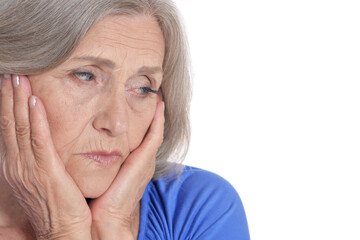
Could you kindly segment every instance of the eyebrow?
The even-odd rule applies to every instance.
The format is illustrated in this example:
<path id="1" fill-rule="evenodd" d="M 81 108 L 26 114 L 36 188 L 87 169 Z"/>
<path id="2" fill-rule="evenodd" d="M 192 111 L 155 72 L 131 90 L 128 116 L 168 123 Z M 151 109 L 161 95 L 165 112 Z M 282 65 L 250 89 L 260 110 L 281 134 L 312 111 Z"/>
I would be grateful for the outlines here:
<path id="1" fill-rule="evenodd" d="M 116 65 L 116 63 L 108 59 L 98 57 L 90 56 L 84 56 L 82 57 L 77 57 L 72 59 L 77 60 L 79 60 L 96 62 L 97 64 L 106 66 L 109 68 L 114 69 Z M 158 73 L 162 73 L 162 67 L 153 67 L 143 66 L 138 69 L 137 73 L 148 73 L 153 74 Z"/>
<path id="2" fill-rule="evenodd" d="M 73 59 L 77 60 L 90 61 L 95 62 L 101 65 L 104 65 L 112 69 L 114 69 L 116 65 L 115 62 L 112 61 L 104 58 L 95 57 L 91 56 L 86 56 L 82 57 L 77 57 Z"/>
<path id="3" fill-rule="evenodd" d="M 161 67 L 154 67 L 142 66 L 142 67 L 138 69 L 137 73 L 148 73 L 153 74 L 158 73 L 162 73 L 162 71 L 163 71 Z"/>

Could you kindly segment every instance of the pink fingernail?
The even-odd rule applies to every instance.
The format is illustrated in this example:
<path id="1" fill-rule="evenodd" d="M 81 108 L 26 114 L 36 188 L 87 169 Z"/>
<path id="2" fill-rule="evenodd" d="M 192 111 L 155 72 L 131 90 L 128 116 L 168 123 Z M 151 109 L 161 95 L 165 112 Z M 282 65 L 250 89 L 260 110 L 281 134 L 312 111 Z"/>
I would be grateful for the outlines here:
<path id="1" fill-rule="evenodd" d="M 13 84 L 14 87 L 18 87 L 19 85 L 19 80 L 20 82 L 19 77 L 19 75 L 13 75 L 13 76 L 12 80 Z"/>
<path id="2" fill-rule="evenodd" d="M 29 100 L 29 102 L 30 108 L 34 108 L 36 104 L 36 100 L 37 101 L 35 96 L 31 96 Z"/>

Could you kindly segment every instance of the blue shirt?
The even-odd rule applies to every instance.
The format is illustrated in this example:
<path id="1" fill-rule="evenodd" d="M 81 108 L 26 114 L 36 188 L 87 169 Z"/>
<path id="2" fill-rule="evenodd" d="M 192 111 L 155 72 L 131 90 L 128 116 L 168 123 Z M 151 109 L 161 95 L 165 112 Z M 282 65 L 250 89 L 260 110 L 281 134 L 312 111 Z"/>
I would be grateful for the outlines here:
<path id="1" fill-rule="evenodd" d="M 250 239 L 246 217 L 241 200 L 235 189 L 225 180 L 216 174 L 203 170 L 189 167 L 185 167 L 184 171 L 178 179 L 170 180 L 163 178 L 149 183 L 145 191 L 141 201 L 141 209 L 140 226 L 138 240 L 246 240 Z"/>

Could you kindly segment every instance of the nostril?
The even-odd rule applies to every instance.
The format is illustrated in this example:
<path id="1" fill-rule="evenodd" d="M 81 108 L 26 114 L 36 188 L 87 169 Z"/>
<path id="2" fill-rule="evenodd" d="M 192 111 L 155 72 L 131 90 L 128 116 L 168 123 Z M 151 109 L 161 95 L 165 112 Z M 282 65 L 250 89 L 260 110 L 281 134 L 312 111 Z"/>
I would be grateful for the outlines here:
<path id="1" fill-rule="evenodd" d="M 103 132 L 107 134 L 110 134 L 112 132 L 108 129 L 106 128 L 102 128 L 101 127 L 100 132 Z"/>
<path id="2" fill-rule="evenodd" d="M 113 136 L 117 136 L 123 134 L 127 132 L 127 125 L 125 124 L 114 124 L 114 125 L 107 127 L 97 128 L 98 130 L 99 131 L 105 134 L 111 135 Z"/>
<path id="3" fill-rule="evenodd" d="M 92 124 L 95 129 L 100 132 L 103 133 L 113 136 L 117 136 L 127 132 L 128 127 L 128 123 L 127 114 L 123 112 L 122 112 L 105 111 L 98 114 L 94 119 Z"/>

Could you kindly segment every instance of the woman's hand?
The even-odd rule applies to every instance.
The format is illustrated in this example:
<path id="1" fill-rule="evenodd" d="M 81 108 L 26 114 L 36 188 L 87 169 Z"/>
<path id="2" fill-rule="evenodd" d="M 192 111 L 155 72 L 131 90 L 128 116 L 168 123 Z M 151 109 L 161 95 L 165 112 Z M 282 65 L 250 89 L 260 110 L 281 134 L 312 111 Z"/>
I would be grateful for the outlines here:
<path id="1" fill-rule="evenodd" d="M 30 83 L 27 77 L 13 75 L 11 80 L 11 76 L 4 76 L 1 87 L 0 108 L 0 147 L 1 157 L 0 174 L 8 184 L 14 196 L 22 207 L 34 229 L 38 239 L 91 239 L 91 213 L 82 194 L 70 176 L 66 171 L 62 161 L 56 151 L 52 141 L 44 107 L 40 100 L 32 95 Z"/>
<path id="2" fill-rule="evenodd" d="M 140 201 L 147 185 L 153 176 L 155 169 L 155 162 L 156 154 L 163 141 L 164 121 L 164 102 L 158 102 L 155 114 L 149 130 L 143 141 L 138 148 L 131 152 L 124 162 L 111 186 L 102 196 L 90 202 L 90 206 L 93 220 L 92 233 L 93 239 L 135 239 L 133 228 L 132 224 L 136 213 L 140 207 Z"/>

